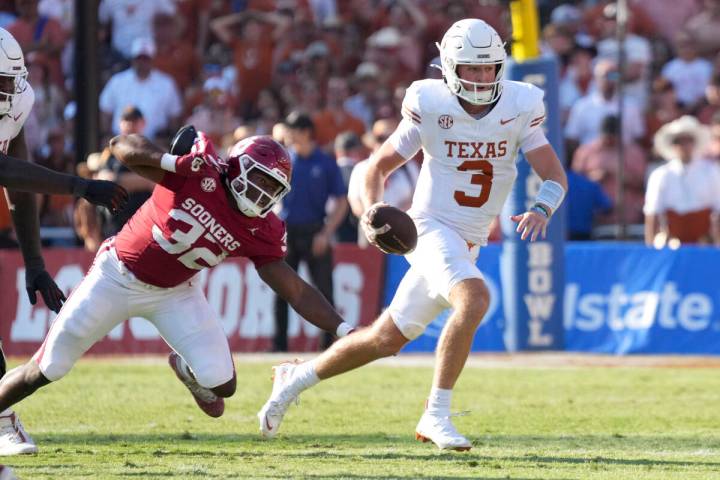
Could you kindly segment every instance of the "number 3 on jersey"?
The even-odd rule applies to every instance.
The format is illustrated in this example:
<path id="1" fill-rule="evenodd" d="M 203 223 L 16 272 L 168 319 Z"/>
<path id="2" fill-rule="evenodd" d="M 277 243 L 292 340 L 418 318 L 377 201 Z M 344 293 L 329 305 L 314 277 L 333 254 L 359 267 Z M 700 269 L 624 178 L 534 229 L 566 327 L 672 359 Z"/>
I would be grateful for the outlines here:
<path id="1" fill-rule="evenodd" d="M 459 205 L 467 207 L 478 208 L 485 204 L 488 201 L 492 185 L 493 173 L 493 166 L 488 160 L 469 160 L 460 164 L 457 168 L 460 171 L 479 171 L 479 173 L 473 174 L 470 178 L 470 183 L 474 185 L 481 185 L 480 194 L 476 196 L 469 195 L 462 191 L 454 191 L 454 198 Z"/>

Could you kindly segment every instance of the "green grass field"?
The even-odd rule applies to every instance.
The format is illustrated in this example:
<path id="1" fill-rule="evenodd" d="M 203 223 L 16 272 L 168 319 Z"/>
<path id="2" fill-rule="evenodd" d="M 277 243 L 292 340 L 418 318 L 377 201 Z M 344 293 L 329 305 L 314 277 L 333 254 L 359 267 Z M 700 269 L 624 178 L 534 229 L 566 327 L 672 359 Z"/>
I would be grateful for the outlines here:
<path id="1" fill-rule="evenodd" d="M 422 410 L 432 373 L 429 367 L 372 366 L 329 381 L 302 395 L 300 407 L 291 407 L 278 440 L 264 441 L 258 437 L 255 414 L 271 389 L 269 364 L 245 363 L 237 359 L 238 393 L 227 401 L 225 416 L 217 420 L 204 416 L 164 362 L 85 359 L 64 379 L 21 403 L 16 409 L 41 449 L 39 455 L 4 458 L 20 479 L 223 479 L 227 478 L 382 479 L 670 479 L 720 479 L 720 370 L 707 368 L 467 368 L 455 391 L 454 408 L 472 412 L 455 420 L 459 429 L 473 440 L 474 449 L 466 453 L 442 453 L 433 446 L 414 441 L 414 427 Z"/>

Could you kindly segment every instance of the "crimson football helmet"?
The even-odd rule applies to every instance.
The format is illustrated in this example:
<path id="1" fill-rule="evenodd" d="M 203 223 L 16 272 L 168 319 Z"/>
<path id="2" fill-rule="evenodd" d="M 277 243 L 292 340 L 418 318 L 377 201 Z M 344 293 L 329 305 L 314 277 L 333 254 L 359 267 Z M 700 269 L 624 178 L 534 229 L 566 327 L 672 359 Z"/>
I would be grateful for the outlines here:
<path id="1" fill-rule="evenodd" d="M 230 155 L 227 161 L 226 183 L 237 204 L 240 211 L 248 217 L 265 217 L 272 209 L 290 190 L 290 183 L 292 167 L 288 152 L 284 147 L 269 136 L 254 136 L 237 142 L 230 151 Z M 258 173 L 263 174 L 265 178 L 259 177 Z"/>

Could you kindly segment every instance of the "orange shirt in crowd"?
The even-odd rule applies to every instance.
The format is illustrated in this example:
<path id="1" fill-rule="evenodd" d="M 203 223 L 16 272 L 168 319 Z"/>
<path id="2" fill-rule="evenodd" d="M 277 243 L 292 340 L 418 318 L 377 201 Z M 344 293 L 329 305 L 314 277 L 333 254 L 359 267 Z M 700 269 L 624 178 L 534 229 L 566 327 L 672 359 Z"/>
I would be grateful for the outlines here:
<path id="1" fill-rule="evenodd" d="M 315 127 L 315 140 L 321 147 L 333 143 L 337 134 L 347 131 L 351 131 L 355 133 L 359 136 L 363 135 L 365 131 L 364 123 L 359 119 L 346 112 L 341 112 L 337 115 L 329 110 L 324 110 L 312 116 Z"/>
<path id="2" fill-rule="evenodd" d="M 157 45 L 157 53 L 153 60 L 153 65 L 158 69 L 170 75 L 175 81 L 178 88 L 181 92 L 185 91 L 187 87 L 191 85 L 201 70 L 202 66 L 199 58 L 193 45 L 189 41 L 183 40 L 174 43 L 161 45 Z"/>
<path id="3" fill-rule="evenodd" d="M 241 103 L 254 102 L 261 90 L 271 83 L 273 68 L 273 42 L 269 41 L 256 44 L 248 44 L 238 37 L 233 44 L 234 58 L 234 64 L 236 69 L 238 89 L 238 99 Z M 271 39 L 271 31 L 268 31 L 266 38 Z"/>

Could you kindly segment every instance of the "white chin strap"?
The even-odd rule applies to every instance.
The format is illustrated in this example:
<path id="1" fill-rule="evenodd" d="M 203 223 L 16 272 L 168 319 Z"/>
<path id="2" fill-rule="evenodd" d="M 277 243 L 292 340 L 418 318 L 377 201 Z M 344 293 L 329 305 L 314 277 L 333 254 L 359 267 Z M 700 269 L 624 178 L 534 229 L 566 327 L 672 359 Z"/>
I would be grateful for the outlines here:
<path id="1" fill-rule="evenodd" d="M 499 98 L 501 89 L 500 82 L 486 83 L 473 82 L 459 79 L 460 90 L 456 94 L 473 105 L 484 105 L 492 103 Z M 485 87 L 491 87 L 486 89 L 481 89 Z"/>

